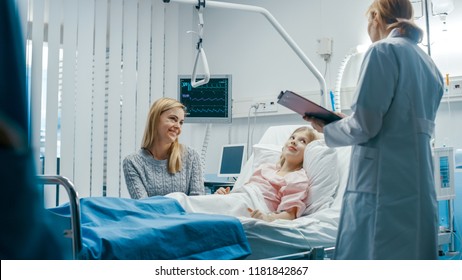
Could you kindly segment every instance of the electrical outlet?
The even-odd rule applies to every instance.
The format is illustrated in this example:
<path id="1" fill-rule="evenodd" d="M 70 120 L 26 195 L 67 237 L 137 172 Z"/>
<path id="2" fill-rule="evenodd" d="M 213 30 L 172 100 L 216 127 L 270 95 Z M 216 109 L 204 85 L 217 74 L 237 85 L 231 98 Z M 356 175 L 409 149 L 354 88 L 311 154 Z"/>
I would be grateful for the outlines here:
<path id="1" fill-rule="evenodd" d="M 320 56 L 329 55 L 329 56 L 332 55 L 332 48 L 333 42 L 332 38 L 322 38 L 318 40 L 318 45 L 317 52 Z"/>
<path id="2" fill-rule="evenodd" d="M 261 101 L 263 102 L 258 102 L 259 105 L 256 111 L 258 113 L 264 113 L 277 112 L 278 110 L 277 106 L 278 106 L 276 101 Z"/>
<path id="3" fill-rule="evenodd" d="M 455 80 L 450 80 L 449 85 L 449 94 L 452 95 L 458 95 L 462 96 L 462 79 L 453 79 Z"/>

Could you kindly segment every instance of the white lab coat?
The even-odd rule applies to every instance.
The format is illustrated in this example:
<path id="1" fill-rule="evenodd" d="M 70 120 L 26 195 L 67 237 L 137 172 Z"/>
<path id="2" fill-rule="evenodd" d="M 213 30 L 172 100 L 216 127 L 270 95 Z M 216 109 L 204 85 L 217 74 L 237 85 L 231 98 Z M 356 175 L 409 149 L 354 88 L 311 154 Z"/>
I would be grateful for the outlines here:
<path id="1" fill-rule="evenodd" d="M 393 30 L 387 38 L 373 44 L 366 54 L 362 65 L 357 89 L 352 108 L 352 115 L 324 127 L 325 140 L 328 146 L 340 146 L 353 145 L 348 184 L 344 195 L 336 247 L 336 259 L 437 259 L 437 234 L 438 224 L 436 195 L 434 190 L 433 167 L 430 141 L 434 128 L 434 121 L 443 92 L 443 78 L 429 56 L 422 51 L 413 41 L 398 35 L 397 30 Z"/>

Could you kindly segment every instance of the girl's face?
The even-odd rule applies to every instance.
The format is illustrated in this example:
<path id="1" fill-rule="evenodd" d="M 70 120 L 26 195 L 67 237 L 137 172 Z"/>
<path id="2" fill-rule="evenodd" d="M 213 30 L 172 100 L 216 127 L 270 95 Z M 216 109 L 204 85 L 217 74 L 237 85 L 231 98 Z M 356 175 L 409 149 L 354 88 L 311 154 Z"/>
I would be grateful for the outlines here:
<path id="1" fill-rule="evenodd" d="M 295 164 L 302 164 L 304 157 L 304 151 L 309 142 L 309 139 L 307 135 L 306 131 L 297 131 L 291 135 L 291 136 L 286 142 L 283 149 L 282 154 L 286 161 Z"/>
<path id="2" fill-rule="evenodd" d="M 173 108 L 161 113 L 158 124 L 158 129 L 157 131 L 160 141 L 166 144 L 170 144 L 174 142 L 178 137 L 181 133 L 181 129 L 184 122 L 184 117 L 185 113 L 182 108 Z"/>

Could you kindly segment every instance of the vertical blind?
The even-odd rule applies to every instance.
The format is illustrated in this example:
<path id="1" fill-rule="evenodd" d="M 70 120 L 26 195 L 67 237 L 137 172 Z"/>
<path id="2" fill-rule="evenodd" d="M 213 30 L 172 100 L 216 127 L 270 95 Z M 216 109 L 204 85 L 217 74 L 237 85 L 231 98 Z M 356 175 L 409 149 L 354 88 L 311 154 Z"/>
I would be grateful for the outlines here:
<path id="1" fill-rule="evenodd" d="M 32 145 L 35 150 L 39 172 L 62 175 L 74 182 L 80 197 L 95 196 L 129 197 L 122 172 L 122 159 L 139 148 L 148 110 L 152 101 L 162 96 L 163 75 L 164 59 L 164 6 L 162 1 L 140 0 L 29 0 L 27 16 L 29 23 L 27 51 L 31 102 Z M 46 194 L 48 206 L 55 203 L 56 190 L 48 190 Z"/>

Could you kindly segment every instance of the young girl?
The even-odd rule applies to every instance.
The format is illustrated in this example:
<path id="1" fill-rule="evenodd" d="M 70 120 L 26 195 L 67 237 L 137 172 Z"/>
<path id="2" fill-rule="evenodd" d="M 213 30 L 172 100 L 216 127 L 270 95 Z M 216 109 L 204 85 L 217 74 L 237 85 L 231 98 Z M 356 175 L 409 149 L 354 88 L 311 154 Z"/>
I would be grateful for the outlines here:
<path id="1" fill-rule="evenodd" d="M 218 214 L 237 216 L 248 216 L 270 222 L 279 219 L 283 219 L 292 220 L 302 215 L 307 206 L 308 200 L 308 179 L 305 170 L 302 169 L 305 149 L 310 142 L 318 138 L 315 131 L 307 127 L 300 127 L 294 131 L 284 145 L 280 159 L 278 163 L 267 163 L 263 164 L 256 169 L 250 179 L 243 187 L 231 192 L 229 188 L 220 188 L 215 192 L 224 196 L 212 195 L 189 197 L 179 193 L 174 193 L 166 196 L 176 198 L 187 212 Z"/>
<path id="2" fill-rule="evenodd" d="M 247 208 L 252 217 L 268 221 L 273 221 L 276 219 L 283 219 L 292 220 L 300 216 L 304 211 L 306 207 L 308 199 L 308 179 L 305 171 L 302 169 L 304 156 L 304 150 L 309 143 L 318 138 L 313 130 L 307 127 L 300 127 L 294 131 L 284 145 L 280 159 L 277 164 L 269 163 L 263 164 L 256 169 L 249 181 L 244 187 L 253 186 L 257 187 L 260 191 L 268 208 L 272 212 L 266 213 L 259 209 Z M 227 188 L 219 188 L 215 194 L 229 194 L 231 189 Z"/>

